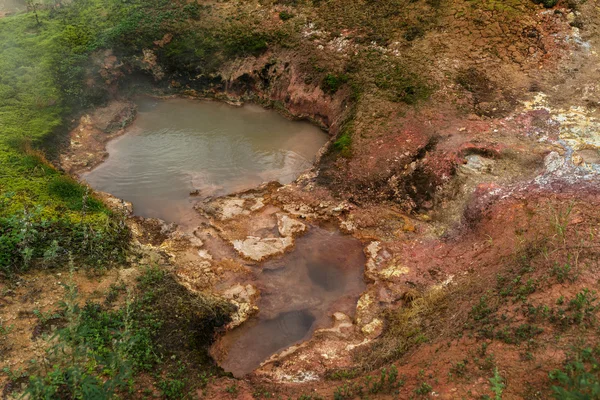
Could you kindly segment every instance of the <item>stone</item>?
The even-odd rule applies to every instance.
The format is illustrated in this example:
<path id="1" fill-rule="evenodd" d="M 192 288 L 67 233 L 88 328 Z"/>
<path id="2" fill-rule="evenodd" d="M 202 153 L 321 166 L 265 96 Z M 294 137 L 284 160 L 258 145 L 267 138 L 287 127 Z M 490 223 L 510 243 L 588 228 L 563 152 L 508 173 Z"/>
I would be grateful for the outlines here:
<path id="1" fill-rule="evenodd" d="M 378 318 L 375 318 L 369 323 L 365 325 L 361 328 L 361 332 L 367 337 L 370 339 L 373 339 L 378 337 L 382 334 L 384 325 L 382 320 Z"/>
<path id="2" fill-rule="evenodd" d="M 203 249 L 202 250 L 198 250 L 198 256 L 203 259 L 208 260 L 212 260 L 213 258 L 212 256 L 207 250 Z"/>
<path id="3" fill-rule="evenodd" d="M 264 260 L 267 258 L 277 255 L 282 254 L 293 245 L 293 237 L 273 238 L 264 238 L 249 236 L 243 240 L 236 240 L 232 241 L 233 246 L 237 252 L 244 257 L 257 262 Z"/>
<path id="4" fill-rule="evenodd" d="M 387 280 L 394 278 L 400 277 L 400 276 L 408 274 L 411 270 L 407 267 L 399 264 L 394 263 L 390 263 L 390 265 L 381 271 L 378 274 L 382 279 Z"/>
<path id="5" fill-rule="evenodd" d="M 305 232 L 307 228 L 305 224 L 294 219 L 284 214 L 278 213 L 276 214 L 277 220 L 277 226 L 279 232 L 282 237 L 292 237 L 300 233 Z"/>
<path id="6" fill-rule="evenodd" d="M 554 152 L 551 152 L 545 157 L 544 162 L 545 168 L 547 173 L 553 173 L 560 169 L 564 164 L 565 161 L 563 157 L 558 154 L 559 153 L 552 151 Z"/>
<path id="7" fill-rule="evenodd" d="M 258 311 L 258 307 L 254 303 L 257 298 L 258 298 L 259 294 L 258 290 L 253 286 L 249 284 L 244 286 L 238 283 L 222 293 L 222 296 L 237 306 L 236 312 L 232 314 L 232 321 L 227 325 L 227 329 L 232 329 L 241 324 Z"/>
<path id="8" fill-rule="evenodd" d="M 236 216 L 243 214 L 247 214 L 247 210 L 244 209 L 245 200 L 241 199 L 233 198 L 223 199 L 221 206 L 220 219 L 223 220 L 230 219 Z"/>

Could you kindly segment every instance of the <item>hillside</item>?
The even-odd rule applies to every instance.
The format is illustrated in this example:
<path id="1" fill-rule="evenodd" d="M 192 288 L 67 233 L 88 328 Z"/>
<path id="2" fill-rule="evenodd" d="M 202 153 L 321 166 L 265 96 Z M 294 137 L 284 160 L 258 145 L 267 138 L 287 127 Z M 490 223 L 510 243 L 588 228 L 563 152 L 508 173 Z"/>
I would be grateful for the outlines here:
<path id="1" fill-rule="evenodd" d="M 600 154 L 599 121 L 598 7 L 591 0 L 316 0 L 174 1 L 152 0 L 75 0 L 28 3 L 27 11 L 0 10 L 0 356 L 2 396 L 34 398 L 275 398 L 312 399 L 395 398 L 600 399 L 598 222 Z M 254 103 L 295 120 L 307 120 L 327 131 L 329 139 L 312 168 L 290 184 L 267 183 L 251 190 L 220 197 L 198 197 L 190 228 L 132 214 L 130 204 L 88 187 L 80 176 L 107 158 L 106 143 L 125 133 L 136 117 L 135 97 L 141 94 L 162 98 L 208 99 L 233 104 Z M 265 293 L 253 271 L 297 247 L 318 227 L 342 232 L 359 242 L 365 257 L 364 289 L 357 301 L 335 303 L 328 326 L 320 326 L 305 340 L 271 357 L 251 374 L 237 379 L 219 367 L 223 360 L 222 337 L 257 315 Z M 296 301 L 284 289 L 268 300 L 276 304 Z M 348 248 L 331 248 L 331 253 L 349 254 Z"/>

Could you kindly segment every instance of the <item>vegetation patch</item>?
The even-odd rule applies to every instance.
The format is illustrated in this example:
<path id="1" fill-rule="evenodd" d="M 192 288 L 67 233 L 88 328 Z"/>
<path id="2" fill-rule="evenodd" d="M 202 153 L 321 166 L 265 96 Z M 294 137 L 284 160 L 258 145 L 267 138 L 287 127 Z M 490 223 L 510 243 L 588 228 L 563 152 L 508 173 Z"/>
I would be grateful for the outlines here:
<path id="1" fill-rule="evenodd" d="M 595 347 L 587 346 L 582 346 L 574 349 L 568 357 L 563 368 L 552 371 L 549 375 L 554 384 L 552 388 L 555 399 L 594 399 L 600 397 L 600 348 L 596 343 Z"/>
<path id="2" fill-rule="evenodd" d="M 333 398 L 337 400 L 352 399 L 357 397 L 362 398 L 369 398 L 369 396 L 381 394 L 398 394 L 400 390 L 404 385 L 404 379 L 399 377 L 397 367 L 393 365 L 388 368 L 383 368 L 378 376 L 369 376 L 365 377 L 359 382 L 346 383 L 342 386 L 338 386 L 334 391 Z"/>
<path id="3" fill-rule="evenodd" d="M 341 87 L 343 85 L 348 82 L 349 78 L 346 74 L 335 75 L 337 74 L 328 73 L 325 77 L 322 82 L 321 87 L 323 91 L 329 94 L 333 94 L 337 92 Z"/>
<path id="4" fill-rule="evenodd" d="M 398 64 L 393 63 L 384 67 L 382 71 L 378 72 L 375 76 L 375 85 L 386 94 L 390 101 L 397 102 L 402 102 L 411 105 L 415 104 L 420 101 L 428 99 L 432 92 L 432 88 L 427 85 L 418 74 L 411 71 L 406 67 Z"/>
<path id="5" fill-rule="evenodd" d="M 399 358 L 415 345 L 428 341 L 428 334 L 432 334 L 433 321 L 436 317 L 442 314 L 447 307 L 449 293 L 444 289 L 433 289 L 414 300 L 407 306 L 388 311 L 384 315 L 386 326 L 381 339 L 373 344 L 367 351 L 357 353 L 357 359 L 365 369 L 373 369 L 393 361 Z"/>
<path id="6" fill-rule="evenodd" d="M 70 255 L 90 266 L 107 266 L 123 260 L 127 245 L 127 231 L 119 218 L 108 210 L 81 185 L 56 171 L 37 148 L 59 131 L 65 130 L 64 117 L 101 100 L 106 93 L 85 85 L 86 63 L 90 53 L 101 45 L 109 28 L 107 14 L 99 11 L 108 5 L 103 1 L 75 2 L 70 7 L 50 7 L 0 20 L 0 77 L 0 125 L 2 132 L 0 139 L 0 255 L 0 273 L 7 274 L 23 271 L 34 265 L 52 266 L 65 265 Z"/>
<path id="7" fill-rule="evenodd" d="M 151 392 L 160 393 L 164 399 L 181 398 L 204 387 L 211 376 L 220 374 L 219 369 L 214 366 L 207 352 L 214 336 L 214 331 L 229 321 L 230 305 L 217 300 L 192 294 L 176 282 L 172 276 L 156 268 L 148 268 L 141 276 L 133 295 L 128 298 L 125 304 L 117 308 L 112 308 L 104 304 L 89 302 L 80 307 L 77 290 L 74 285 L 66 285 L 67 294 L 59 315 L 67 322 L 53 335 L 48 337 L 50 346 L 47 354 L 33 370 L 26 393 L 33 398 L 110 398 L 117 394 L 123 398 L 137 398 L 139 387 L 147 387 L 148 378 L 153 386 Z"/>

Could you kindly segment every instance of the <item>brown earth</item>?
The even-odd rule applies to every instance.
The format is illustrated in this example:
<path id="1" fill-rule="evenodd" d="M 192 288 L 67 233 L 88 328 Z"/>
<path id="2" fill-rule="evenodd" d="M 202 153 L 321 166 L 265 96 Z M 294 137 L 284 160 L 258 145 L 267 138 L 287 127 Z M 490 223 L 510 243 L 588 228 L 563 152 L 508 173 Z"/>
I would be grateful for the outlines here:
<path id="1" fill-rule="evenodd" d="M 368 391 L 367 375 L 379 379 L 381 368 L 396 365 L 404 386 L 372 392 L 370 398 L 479 398 L 492 395 L 489 381 L 496 369 L 504 381 L 503 399 L 543 399 L 551 397 L 549 372 L 562 366 L 573 345 L 598 343 L 597 307 L 581 321 L 569 320 L 568 303 L 586 288 L 598 292 L 600 273 L 598 266 L 598 135 L 597 9 L 591 1 L 577 7 L 563 1 L 550 10 L 527 1 L 487 0 L 476 3 L 451 0 L 439 9 L 416 2 L 407 14 L 393 14 L 374 6 L 374 23 L 363 18 L 365 2 L 332 1 L 318 7 L 236 2 L 211 3 L 215 14 L 228 15 L 239 9 L 268 15 L 265 26 L 282 26 L 279 11 L 293 11 L 303 39 L 293 48 L 273 48 L 261 56 L 232 61 L 220 69 L 221 84 L 208 87 L 166 77 L 153 52 L 165 43 L 144 52 L 142 65 L 180 94 L 232 101 L 251 101 L 277 109 L 292 118 L 308 118 L 328 130 L 332 139 L 316 166 L 289 186 L 272 185 L 199 204 L 198 228 L 181 230 L 160 221 L 129 218 L 142 263 L 159 257 L 190 290 L 215 292 L 238 306 L 231 328 L 255 313 L 257 297 L 250 268 L 255 262 L 234 250 L 231 242 L 245 238 L 278 239 L 284 235 L 260 235 L 262 229 L 276 227 L 276 214 L 315 224 L 333 224 L 365 243 L 367 287 L 349 324 L 343 317 L 333 318 L 331 328 L 317 331 L 312 339 L 273 358 L 245 380 L 222 378 L 208 385 L 205 398 L 307 398 L 359 397 L 359 386 Z M 23 277 L 21 286 L 3 288 L 2 313 L 15 328 L 1 339 L 5 365 L 18 367 L 38 352 L 28 333 L 38 324 L 30 315 L 34 308 L 50 311 L 62 294 L 38 282 L 54 275 L 42 272 Z M 119 134 L 135 114 L 129 102 L 118 100 L 83 117 L 60 164 L 72 174 L 102 162 L 106 141 Z M 397 100 L 377 76 L 391 76 L 399 64 L 403 71 L 417 71 L 433 90 L 431 98 L 412 104 Z M 116 93 L 123 64 L 111 53 L 97 55 L 96 64 L 105 66 L 99 79 Z M 358 95 L 348 83 L 332 94 L 323 90 L 322 79 L 327 72 L 348 74 L 362 87 Z M 112 271 L 98 281 L 80 277 L 84 293 L 99 291 L 125 271 Z M 352 139 L 349 155 L 335 150 L 334 140 L 347 131 Z"/>

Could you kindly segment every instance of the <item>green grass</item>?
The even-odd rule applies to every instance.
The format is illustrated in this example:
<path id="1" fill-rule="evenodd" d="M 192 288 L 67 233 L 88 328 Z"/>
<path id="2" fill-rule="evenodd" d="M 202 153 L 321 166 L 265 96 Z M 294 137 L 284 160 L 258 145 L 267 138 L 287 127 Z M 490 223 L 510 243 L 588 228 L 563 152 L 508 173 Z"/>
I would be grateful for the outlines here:
<path id="1" fill-rule="evenodd" d="M 126 229 L 107 208 L 84 188 L 52 167 L 37 149 L 57 134 L 66 132 L 65 117 L 75 112 L 77 107 L 94 104 L 103 94 L 83 86 L 85 72 L 84 65 L 87 55 L 100 44 L 95 40 L 109 26 L 106 14 L 99 10 L 107 4 L 102 1 L 90 1 L 55 11 L 39 11 L 39 25 L 33 14 L 23 14 L 0 19 L 0 177 L 0 273 L 9 274 L 40 264 L 45 266 L 64 265 L 70 255 L 86 264 L 102 267 L 123 259 L 123 239 L 127 237 Z"/>
<path id="2" fill-rule="evenodd" d="M 148 268 L 142 274 L 135 289 L 124 305 L 116 308 L 99 303 L 89 302 L 80 308 L 77 287 L 71 284 L 66 286 L 67 292 L 62 308 L 56 315 L 44 322 L 40 330 L 45 331 L 44 324 L 59 320 L 61 327 L 56 334 L 50 337 L 50 349 L 30 377 L 30 384 L 26 392 L 34 398 L 110 398 L 117 394 L 121 397 L 136 398 L 130 390 L 135 387 L 141 371 L 149 374 L 156 389 L 165 399 L 180 399 L 207 385 L 209 376 L 220 373 L 208 355 L 208 347 L 212 342 L 215 330 L 229 321 L 230 306 L 218 300 L 193 294 L 177 283 L 172 276 L 157 268 Z M 147 379 L 141 384 L 147 387 Z"/>

